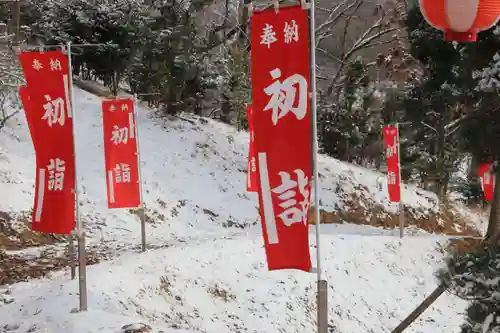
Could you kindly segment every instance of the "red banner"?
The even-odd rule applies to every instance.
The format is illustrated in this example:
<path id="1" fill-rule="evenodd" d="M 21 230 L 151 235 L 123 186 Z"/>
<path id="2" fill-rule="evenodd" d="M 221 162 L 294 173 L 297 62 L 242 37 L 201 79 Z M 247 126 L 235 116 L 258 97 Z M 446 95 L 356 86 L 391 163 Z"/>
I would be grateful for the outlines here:
<path id="1" fill-rule="evenodd" d="M 384 146 L 386 155 L 387 167 L 387 178 L 389 198 L 391 202 L 400 202 L 401 195 L 400 184 L 400 180 L 401 176 L 400 172 L 399 149 L 399 133 L 397 125 L 388 125 L 383 128 L 383 132 Z"/>
<path id="2" fill-rule="evenodd" d="M 20 93 L 31 134 L 36 155 L 36 175 L 35 194 L 32 224 L 32 230 L 37 231 L 62 234 L 71 234 L 75 225 L 75 176 L 72 110 L 70 103 L 70 82 L 67 57 L 59 50 L 49 52 L 22 52 L 19 57 L 27 83 L 27 87 L 21 88 Z"/>
<path id="3" fill-rule="evenodd" d="M 480 164 L 478 170 L 478 174 L 481 180 L 481 186 L 483 190 L 483 192 L 484 200 L 488 201 L 492 201 L 494 198 L 494 178 L 492 172 L 493 163 L 483 163 L 485 164 Z"/>
<path id="4" fill-rule="evenodd" d="M 248 166 L 247 177 L 247 192 L 258 192 L 258 185 L 257 164 L 255 150 L 255 142 L 254 144 L 255 139 L 253 121 L 252 106 L 247 104 L 247 110 L 248 130 L 250 139 L 249 140 Z"/>
<path id="5" fill-rule="evenodd" d="M 106 100 L 102 102 L 103 118 L 104 143 L 106 178 L 109 208 L 135 208 L 141 205 L 136 133 L 136 125 L 133 98 L 122 98 L 124 99 Z"/>
<path id="6" fill-rule="evenodd" d="M 251 18 L 251 65 L 253 114 L 259 185 L 260 212 L 268 266 L 268 270 L 288 269 L 311 270 L 308 233 L 308 216 L 311 188 L 310 181 L 312 172 L 311 159 L 311 128 L 308 93 L 309 89 L 309 40 L 307 12 L 300 5 L 281 8 L 277 14 L 274 9 L 254 13 Z"/>

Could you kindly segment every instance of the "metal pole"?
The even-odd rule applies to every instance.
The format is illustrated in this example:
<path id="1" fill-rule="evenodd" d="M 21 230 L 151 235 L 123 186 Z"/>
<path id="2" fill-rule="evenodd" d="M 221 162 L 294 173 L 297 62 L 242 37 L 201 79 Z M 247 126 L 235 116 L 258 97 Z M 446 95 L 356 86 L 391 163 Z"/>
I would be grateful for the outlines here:
<path id="1" fill-rule="evenodd" d="M 399 212 L 399 216 L 400 234 L 400 238 L 404 238 L 405 219 L 404 212 L 403 195 L 402 185 L 401 170 L 401 166 L 400 145 L 400 140 L 399 123 L 396 123 L 397 137 L 398 160 L 399 184 L 400 191 Z"/>
<path id="2" fill-rule="evenodd" d="M 20 0 L 17 0 L 16 7 L 16 29 L 15 38 L 16 44 L 20 42 L 20 15 L 21 9 Z"/>
<path id="3" fill-rule="evenodd" d="M 76 227 L 78 244 L 79 274 L 79 289 L 80 311 L 87 311 L 88 304 L 87 297 L 86 272 L 86 260 L 85 237 L 85 233 L 80 219 L 79 208 L 79 198 L 77 165 L 75 140 L 76 108 L 74 102 L 73 77 L 71 54 L 71 42 L 67 42 L 67 46 L 69 74 L 70 93 L 73 122 L 73 142 L 75 153 L 74 152 L 75 168 L 75 197 Z"/>
<path id="4" fill-rule="evenodd" d="M 399 216 L 400 234 L 400 238 L 403 238 L 404 236 L 405 221 L 404 210 L 404 206 L 401 200 L 400 199 L 399 206 Z"/>
<path id="5" fill-rule="evenodd" d="M 138 121 L 138 112 L 137 108 L 134 103 L 135 128 L 136 140 L 136 147 L 139 179 L 140 199 L 141 205 L 140 210 L 141 230 L 141 234 L 142 252 L 145 252 L 147 250 L 146 235 L 146 226 L 144 198 L 143 193 L 142 176 L 142 172 L 140 154 L 139 136 Z M 134 102 L 137 100 L 137 93 L 134 96 Z"/>
<path id="6" fill-rule="evenodd" d="M 75 261 L 76 257 L 75 256 L 75 252 L 74 235 L 72 234 L 68 236 L 68 253 L 70 268 L 71 275 L 71 279 L 74 280 L 76 276 L 76 270 Z"/>
<path id="7" fill-rule="evenodd" d="M 316 66 L 316 57 L 315 53 L 316 49 L 315 26 L 315 5 L 314 0 L 310 1 L 310 43 L 311 79 L 311 108 L 312 130 L 313 165 L 314 193 L 314 199 L 316 226 L 316 235 L 317 277 L 317 327 L 318 333 L 328 333 L 328 316 L 327 281 L 323 280 L 323 276 L 321 262 L 320 231 L 320 207 L 319 184 L 318 155 L 319 146 L 318 143 L 317 108 Z"/>

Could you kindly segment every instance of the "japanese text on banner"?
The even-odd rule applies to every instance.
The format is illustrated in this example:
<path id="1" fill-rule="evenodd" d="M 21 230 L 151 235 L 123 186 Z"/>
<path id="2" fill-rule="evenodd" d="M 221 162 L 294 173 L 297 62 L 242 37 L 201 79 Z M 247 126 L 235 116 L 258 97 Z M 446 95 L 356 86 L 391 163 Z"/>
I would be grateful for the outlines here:
<path id="1" fill-rule="evenodd" d="M 32 229 L 36 231 L 64 234 L 69 234 L 73 231 L 75 224 L 75 177 L 73 127 L 69 72 L 67 56 L 60 51 L 48 52 L 22 52 L 19 57 L 28 86 L 21 88 L 20 93 L 22 99 L 36 154 L 36 177 L 34 207 L 32 223 Z"/>
<path id="2" fill-rule="evenodd" d="M 400 202 L 401 197 L 400 182 L 400 173 L 399 150 L 399 138 L 398 127 L 394 125 L 384 126 L 383 130 L 384 146 L 386 158 L 387 166 L 387 182 L 388 186 L 389 200 L 393 202 Z"/>
<path id="3" fill-rule="evenodd" d="M 481 188 L 482 186 L 484 200 L 488 201 L 492 201 L 494 198 L 494 186 L 495 180 L 493 176 L 493 163 L 484 163 L 479 165 L 478 172 L 481 182 Z"/>
<path id="4" fill-rule="evenodd" d="M 274 10 L 258 12 L 251 16 L 252 70 L 252 115 L 257 163 L 260 212 L 268 266 L 269 270 L 286 269 L 297 269 L 310 272 L 311 266 L 308 233 L 308 213 L 310 204 L 311 155 L 311 131 L 308 93 L 309 85 L 309 38 L 307 12 L 300 5 L 281 8 L 277 14 Z"/>
<path id="5" fill-rule="evenodd" d="M 258 183 L 257 164 L 257 160 L 255 146 L 255 142 L 254 144 L 255 139 L 253 121 L 254 123 L 252 112 L 252 106 L 248 104 L 247 109 L 248 130 L 249 134 L 249 142 L 248 165 L 248 169 L 246 177 L 247 177 L 247 192 L 258 192 Z"/>
<path id="6" fill-rule="evenodd" d="M 136 128 L 133 99 L 128 98 L 102 101 L 103 120 L 105 163 L 106 179 L 108 198 L 108 208 L 135 208 L 139 206 L 141 202 L 137 151 Z"/>

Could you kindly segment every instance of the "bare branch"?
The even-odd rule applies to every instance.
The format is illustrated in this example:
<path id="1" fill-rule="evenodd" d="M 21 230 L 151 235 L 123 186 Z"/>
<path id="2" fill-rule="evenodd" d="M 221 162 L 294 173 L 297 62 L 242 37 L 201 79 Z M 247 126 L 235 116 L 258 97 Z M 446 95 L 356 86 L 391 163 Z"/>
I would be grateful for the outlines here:
<path id="1" fill-rule="evenodd" d="M 348 16 L 350 19 L 362 4 L 364 0 L 355 0 L 351 3 L 349 5 L 345 6 L 348 2 L 353 0 L 345 0 L 338 4 L 331 12 L 329 16 L 326 20 L 315 29 L 316 37 L 316 48 L 320 43 L 320 42 L 328 37 L 332 36 L 332 30 L 337 24 L 340 19 L 345 16 L 346 13 L 353 8 L 355 8 L 352 13 L 352 14 Z"/>
<path id="2" fill-rule="evenodd" d="M 6 125 L 7 121 L 13 117 L 21 111 L 18 109 L 13 112 L 4 116 L 0 119 L 0 130 Z"/>
<path id="3" fill-rule="evenodd" d="M 371 44 L 376 40 L 390 33 L 398 31 L 400 29 L 395 27 L 391 28 L 387 28 L 380 31 L 370 36 L 368 35 L 378 28 L 382 27 L 382 17 L 377 23 L 377 24 L 368 29 L 354 44 L 351 48 L 342 58 L 341 63 L 335 74 L 330 82 L 329 86 L 327 90 L 327 94 L 330 95 L 333 91 L 335 85 L 348 61 L 354 54 L 362 49 L 373 46 L 375 46 Z"/>
<path id="4" fill-rule="evenodd" d="M 458 128 L 461 122 L 466 118 L 466 114 L 463 114 L 463 115 L 456 119 L 444 126 L 445 131 L 449 131 L 453 130 L 453 127 Z"/>
<path id="5" fill-rule="evenodd" d="M 333 60 L 334 60 L 339 63 L 341 62 L 341 59 L 337 57 L 331 53 L 324 49 L 319 47 L 317 47 L 316 50 L 319 51 Z"/>
<path id="6" fill-rule="evenodd" d="M 436 129 L 430 125 L 426 123 L 423 121 L 421 121 L 421 124 L 428 128 L 432 130 L 436 133 L 438 133 L 437 129 Z"/>

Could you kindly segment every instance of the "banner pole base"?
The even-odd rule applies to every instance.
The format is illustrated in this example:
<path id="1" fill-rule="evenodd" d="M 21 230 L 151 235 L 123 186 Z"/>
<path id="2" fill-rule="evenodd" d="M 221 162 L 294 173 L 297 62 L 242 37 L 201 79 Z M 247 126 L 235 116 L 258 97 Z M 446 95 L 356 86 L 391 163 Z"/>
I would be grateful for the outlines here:
<path id="1" fill-rule="evenodd" d="M 80 312 L 87 311 L 88 307 L 87 283 L 86 268 L 86 255 L 85 234 L 82 232 L 77 236 L 78 240 L 78 244 L 79 272 L 79 288 Z"/>
<path id="2" fill-rule="evenodd" d="M 68 258 L 70 269 L 71 278 L 73 281 L 76 277 L 76 262 L 75 249 L 74 234 L 70 234 L 69 236 L 68 234 Z"/>
<path id="3" fill-rule="evenodd" d="M 328 284 L 326 280 L 317 280 L 317 324 L 318 333 L 328 333 Z"/>
<path id="4" fill-rule="evenodd" d="M 400 235 L 401 240 L 404 236 L 405 221 L 404 218 L 404 206 L 401 200 L 399 203 L 399 216 L 400 234 Z"/>
<path id="5" fill-rule="evenodd" d="M 141 229 L 141 234 L 142 248 L 142 252 L 145 252 L 147 249 L 146 230 L 145 211 L 145 207 L 143 203 L 140 209 Z"/>

